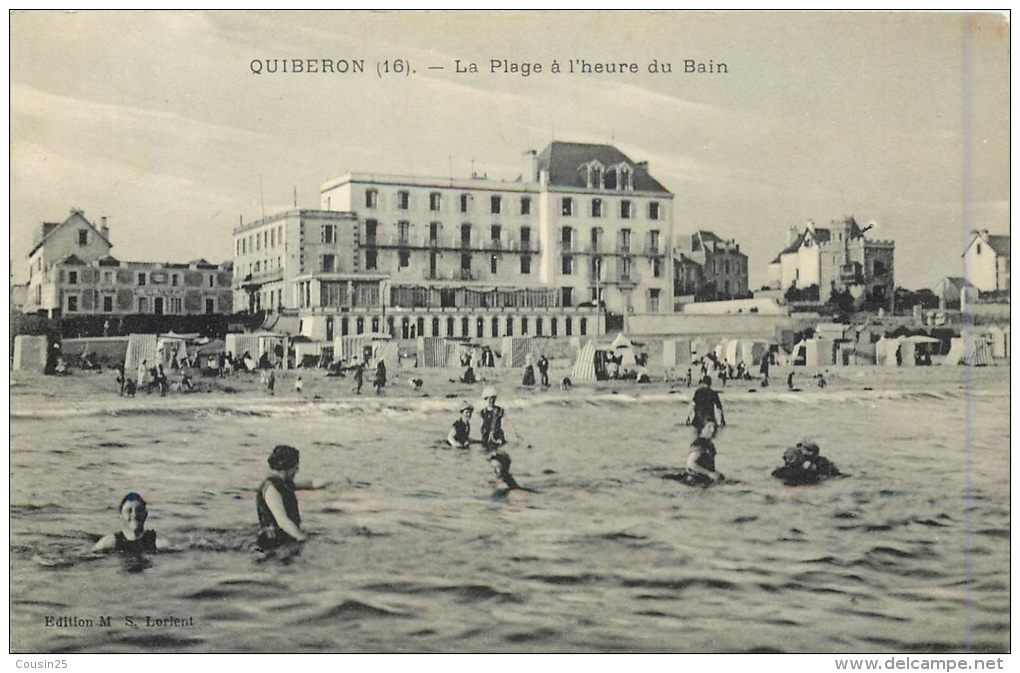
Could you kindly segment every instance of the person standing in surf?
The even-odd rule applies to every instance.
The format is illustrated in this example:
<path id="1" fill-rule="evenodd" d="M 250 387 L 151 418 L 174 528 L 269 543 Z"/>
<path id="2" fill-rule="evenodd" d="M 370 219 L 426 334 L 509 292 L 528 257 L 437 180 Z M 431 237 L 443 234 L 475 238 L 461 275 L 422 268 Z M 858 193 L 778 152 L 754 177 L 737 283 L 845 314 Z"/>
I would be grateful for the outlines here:
<path id="1" fill-rule="evenodd" d="M 686 425 L 693 425 L 700 434 L 710 421 L 712 425 L 712 437 L 719 424 L 725 425 L 725 415 L 718 393 L 712 389 L 712 378 L 704 375 L 700 382 L 699 388 L 694 393 L 686 421 Z M 717 407 L 721 414 L 717 422 L 714 414 Z"/>
<path id="2" fill-rule="evenodd" d="M 487 450 L 492 451 L 501 446 L 506 444 L 506 438 L 502 428 L 502 421 L 504 417 L 504 410 L 496 405 L 497 395 L 496 389 L 492 386 L 487 386 L 483 391 L 482 397 L 487 402 L 480 412 L 482 420 L 481 433 L 481 440 Z"/>
<path id="3" fill-rule="evenodd" d="M 294 478 L 299 468 L 299 452 L 296 448 L 285 445 L 277 445 L 268 460 L 271 473 L 263 482 L 256 495 L 256 506 L 259 523 L 258 548 L 266 551 L 292 543 L 305 541 L 307 537 L 300 528 L 301 520 L 295 489 Z"/>
<path id="4" fill-rule="evenodd" d="M 166 543 L 161 540 L 157 542 L 156 532 L 152 530 L 145 530 L 145 523 L 147 519 L 147 505 L 144 499 L 136 492 L 131 492 L 123 497 L 119 506 L 119 514 L 122 521 L 122 531 L 104 536 L 91 548 L 92 552 L 113 551 L 137 555 L 144 553 L 150 553 L 166 547 Z"/>
<path id="5" fill-rule="evenodd" d="M 469 403 L 465 401 L 461 405 L 459 410 L 460 414 L 460 418 L 454 422 L 448 434 L 447 440 L 450 445 L 455 448 L 469 448 L 470 442 L 470 422 L 474 407 Z"/>

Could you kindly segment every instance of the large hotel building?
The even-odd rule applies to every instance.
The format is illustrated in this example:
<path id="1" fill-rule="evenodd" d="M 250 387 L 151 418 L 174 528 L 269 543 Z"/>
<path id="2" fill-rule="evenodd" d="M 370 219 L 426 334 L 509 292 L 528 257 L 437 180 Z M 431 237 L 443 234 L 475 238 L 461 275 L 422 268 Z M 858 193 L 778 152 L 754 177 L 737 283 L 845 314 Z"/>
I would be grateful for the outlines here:
<path id="1" fill-rule="evenodd" d="M 673 195 L 649 175 L 647 163 L 634 162 L 613 146 L 554 142 L 541 152 L 527 151 L 521 178 L 511 182 L 474 177 L 466 179 L 350 173 L 321 186 L 321 210 L 293 210 L 240 226 L 234 231 L 235 307 L 298 318 L 300 333 L 317 340 L 367 332 L 386 332 L 397 338 L 428 336 L 484 338 L 508 336 L 586 336 L 603 332 L 607 316 L 672 312 L 673 299 Z"/>

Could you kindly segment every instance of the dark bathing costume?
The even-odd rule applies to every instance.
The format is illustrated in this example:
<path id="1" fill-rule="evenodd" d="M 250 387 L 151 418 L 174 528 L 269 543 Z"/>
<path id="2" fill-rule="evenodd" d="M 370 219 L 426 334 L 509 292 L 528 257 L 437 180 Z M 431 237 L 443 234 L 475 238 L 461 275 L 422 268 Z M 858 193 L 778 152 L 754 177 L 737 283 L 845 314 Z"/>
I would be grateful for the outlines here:
<path id="1" fill-rule="evenodd" d="M 458 419 L 453 424 L 455 431 L 454 437 L 456 441 L 463 444 L 469 442 L 469 431 L 470 425 L 462 420 Z"/>
<path id="2" fill-rule="evenodd" d="M 258 539 L 258 545 L 261 549 L 266 550 L 297 541 L 280 528 L 265 500 L 265 490 L 271 483 L 280 494 L 288 517 L 299 526 L 301 522 L 297 500 L 293 484 L 287 482 L 276 475 L 267 477 L 260 487 L 256 497 L 256 505 L 260 528 Z"/>
<path id="3" fill-rule="evenodd" d="M 128 540 L 122 532 L 115 533 L 115 551 L 123 553 L 136 554 L 156 552 L 156 532 L 151 530 L 146 530 L 141 537 L 135 540 Z"/>
<path id="4" fill-rule="evenodd" d="M 720 404 L 718 393 L 712 389 L 707 387 L 696 390 L 694 394 L 693 399 L 695 410 L 695 415 L 693 420 L 693 424 L 699 431 L 709 421 L 715 422 L 715 407 Z"/>

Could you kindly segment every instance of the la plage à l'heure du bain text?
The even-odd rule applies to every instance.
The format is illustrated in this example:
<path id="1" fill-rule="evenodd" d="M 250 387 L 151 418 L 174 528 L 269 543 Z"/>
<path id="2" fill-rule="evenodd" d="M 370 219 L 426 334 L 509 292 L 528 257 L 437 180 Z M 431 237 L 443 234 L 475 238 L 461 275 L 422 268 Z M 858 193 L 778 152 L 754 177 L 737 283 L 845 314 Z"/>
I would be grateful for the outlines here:
<path id="1" fill-rule="evenodd" d="M 446 72 L 462 76 L 506 76 L 527 77 L 549 75 L 634 75 L 646 73 L 654 75 L 686 75 L 707 74 L 724 75 L 729 73 L 729 67 L 724 61 L 691 59 L 667 60 L 654 59 L 642 62 L 616 61 L 598 61 L 587 59 L 554 59 L 550 61 L 520 61 L 505 59 L 490 59 L 486 61 L 455 59 L 452 65 L 424 64 L 420 66 L 404 58 L 385 59 L 374 61 L 356 58 L 257 58 L 249 60 L 249 69 L 252 75 L 338 75 L 357 76 L 375 73 L 379 78 L 412 76 L 421 72 Z"/>

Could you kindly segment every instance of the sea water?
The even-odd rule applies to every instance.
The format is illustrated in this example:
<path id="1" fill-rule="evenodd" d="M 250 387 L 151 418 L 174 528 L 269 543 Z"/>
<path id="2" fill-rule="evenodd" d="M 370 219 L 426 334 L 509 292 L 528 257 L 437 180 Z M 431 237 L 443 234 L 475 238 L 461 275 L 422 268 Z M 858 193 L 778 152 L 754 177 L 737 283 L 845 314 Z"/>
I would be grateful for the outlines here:
<path id="1" fill-rule="evenodd" d="M 665 469 L 683 464 L 693 431 L 683 426 L 691 391 L 633 385 L 503 396 L 516 480 L 541 492 L 494 499 L 491 469 L 480 451 L 443 448 L 441 441 L 456 416 L 454 399 L 382 397 L 301 403 L 239 397 L 63 400 L 57 395 L 14 401 L 11 420 L 11 647 L 14 652 L 488 652 L 492 651 L 665 652 L 1009 651 L 1009 368 L 967 371 L 953 377 L 921 370 L 872 384 L 867 376 L 797 393 L 733 381 L 722 393 L 728 424 L 717 437 L 717 466 L 734 484 L 695 489 L 660 477 Z M 265 475 L 267 454 L 281 442 L 301 449 L 300 480 L 332 481 L 326 489 L 298 492 L 304 527 L 312 536 L 297 555 L 267 558 L 251 550 L 256 533 L 254 491 Z M 138 564 L 116 556 L 78 556 L 103 533 L 118 530 L 117 502 L 129 490 L 139 490 L 150 503 L 148 525 L 175 548 Z M 848 477 L 809 487 L 786 487 L 770 477 L 786 447 L 809 435 Z M 90 626 L 47 626 L 60 618 L 93 620 Z"/>

